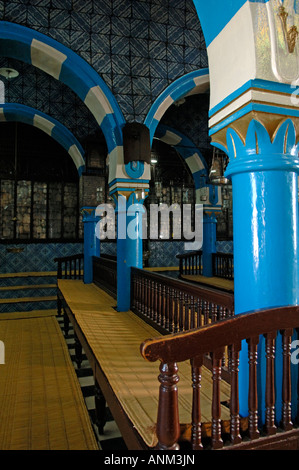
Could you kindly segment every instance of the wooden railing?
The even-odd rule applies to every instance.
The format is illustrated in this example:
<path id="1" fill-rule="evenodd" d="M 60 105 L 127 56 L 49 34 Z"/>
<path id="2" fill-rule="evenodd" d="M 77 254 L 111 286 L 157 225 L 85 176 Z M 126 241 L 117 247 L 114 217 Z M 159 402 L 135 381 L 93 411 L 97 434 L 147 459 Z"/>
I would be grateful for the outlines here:
<path id="1" fill-rule="evenodd" d="M 131 269 L 131 309 L 163 333 L 185 331 L 222 319 L 230 317 L 234 315 L 234 294 L 211 288 L 208 288 L 147 271 L 135 268 Z"/>
<path id="2" fill-rule="evenodd" d="M 192 450 L 207 448 L 218 449 L 228 444 L 232 449 L 279 448 L 299 445 L 299 429 L 294 429 L 291 417 L 292 403 L 297 404 L 298 396 L 291 397 L 291 345 L 293 329 L 299 328 L 299 306 L 291 306 L 266 310 L 261 310 L 233 317 L 192 331 L 164 336 L 146 341 L 141 345 L 141 355 L 150 362 L 160 361 L 160 372 L 159 379 L 160 385 L 157 430 L 160 449 L 177 449 L 181 431 L 178 410 L 178 388 L 179 374 L 178 363 L 189 360 L 191 364 L 191 372 L 193 393 L 192 404 L 192 413 L 190 417 Z M 211 438 L 206 445 L 202 439 L 202 423 L 200 403 L 201 371 L 204 356 L 208 351 L 212 356 L 212 409 Z M 222 423 L 221 418 L 220 389 L 222 356 L 225 347 L 229 348 L 232 356 L 230 406 L 230 419 L 228 423 Z M 248 406 L 249 414 L 242 429 L 239 413 L 239 353 L 243 339 L 248 342 Z M 263 430 L 259 428 L 257 363 L 258 359 L 258 346 L 260 335 L 265 335 L 265 345 L 266 365 L 264 373 L 265 377 L 265 425 Z M 282 419 L 280 423 L 275 422 L 275 387 L 274 366 L 275 339 L 279 331 L 282 336 L 282 356 L 283 370 L 281 387 L 282 393 Z M 230 434 L 229 441 L 224 443 L 226 433 Z M 298 363 L 296 375 L 298 379 Z"/>
<path id="3" fill-rule="evenodd" d="M 202 274 L 202 251 L 192 251 L 194 252 L 190 252 L 182 254 L 177 255 L 176 257 L 179 261 L 179 275 L 198 275 Z"/>
<path id="4" fill-rule="evenodd" d="M 77 254 L 71 256 L 55 258 L 54 261 L 58 263 L 57 272 L 57 279 L 83 279 L 83 266 L 84 254 Z"/>
<path id="5" fill-rule="evenodd" d="M 229 254 L 223 253 L 218 252 L 213 254 L 213 276 L 232 280 L 234 279 L 233 254 Z"/>
<path id="6" fill-rule="evenodd" d="M 182 254 L 176 256 L 179 261 L 179 276 L 186 275 L 202 275 L 202 251 L 196 251 Z M 233 258 L 233 254 L 229 254 L 219 252 L 212 254 L 213 272 L 213 276 L 232 280 L 234 279 Z"/>
<path id="7" fill-rule="evenodd" d="M 108 292 L 112 296 L 116 299 L 117 293 L 117 264 L 116 257 L 111 255 L 104 255 L 104 254 L 99 257 L 93 257 L 93 281 L 98 287 L 102 288 Z"/>

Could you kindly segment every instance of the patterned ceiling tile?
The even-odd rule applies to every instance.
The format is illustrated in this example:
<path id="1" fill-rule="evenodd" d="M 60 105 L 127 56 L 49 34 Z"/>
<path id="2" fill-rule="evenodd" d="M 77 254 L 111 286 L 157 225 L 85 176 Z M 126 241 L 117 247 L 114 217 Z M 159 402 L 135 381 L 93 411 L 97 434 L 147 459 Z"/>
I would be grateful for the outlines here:
<path id="1" fill-rule="evenodd" d="M 151 21 L 152 21 L 156 23 L 168 24 L 169 20 L 169 9 L 164 5 L 158 5 L 152 4 L 151 7 L 151 17 L 150 15 Z"/>
<path id="2" fill-rule="evenodd" d="M 72 8 L 72 0 L 51 0 L 51 4 L 52 8 L 64 9 L 69 10 Z M 74 2 L 76 0 L 73 0 L 73 4 Z M 34 3 L 36 3 L 35 0 Z M 40 0 L 42 1 L 44 0 Z"/>
<path id="3" fill-rule="evenodd" d="M 65 15 L 65 11 L 64 10 L 56 9 L 52 9 L 54 10 L 50 10 L 50 14 L 49 15 L 50 19 L 50 23 L 49 27 L 57 29 L 55 28 L 63 29 L 65 30 L 70 28 L 70 17 L 69 15 Z"/>
<path id="4" fill-rule="evenodd" d="M 72 50 L 76 52 L 85 51 L 83 52 L 90 50 L 90 45 L 89 36 L 86 36 L 86 34 L 84 31 L 80 30 L 77 31 L 71 30 L 70 35 L 70 41 L 72 45 Z"/>
<path id="5" fill-rule="evenodd" d="M 184 30 L 181 28 L 176 26 L 170 25 L 168 25 L 167 28 L 167 37 L 168 43 L 184 45 Z"/>
<path id="6" fill-rule="evenodd" d="M 130 24 L 131 22 L 131 36 L 140 39 L 148 39 L 150 34 L 149 29 L 150 29 L 150 25 L 149 21 L 139 20 L 132 18 Z"/>
<path id="7" fill-rule="evenodd" d="M 111 67 L 110 56 L 109 54 L 97 53 L 92 56 L 92 66 L 97 69 L 100 73 L 101 74 L 106 73 L 106 74 L 111 72 Z M 121 73 L 121 69 L 120 67 L 120 71 Z"/>
<path id="8" fill-rule="evenodd" d="M 27 21 L 29 25 L 36 26 L 49 27 L 49 10 L 46 8 L 42 7 L 38 7 L 29 5 L 27 8 Z"/>
<path id="9" fill-rule="evenodd" d="M 70 15 L 71 23 L 71 29 L 76 30 L 89 32 L 90 31 L 91 19 L 90 15 L 86 13 L 81 13 L 74 11 L 72 11 Z"/>
<path id="10" fill-rule="evenodd" d="M 135 75 L 139 76 L 148 77 L 149 73 L 149 62 L 143 57 L 132 57 L 131 63 L 132 62 L 131 66 L 132 74 Z"/>
<path id="11" fill-rule="evenodd" d="M 112 5 L 113 1 L 114 0 L 105 0 L 104 2 L 94 1 L 93 4 L 94 14 L 112 15 L 113 9 Z"/>
<path id="12" fill-rule="evenodd" d="M 135 120 L 141 120 L 145 108 L 149 109 L 152 103 L 166 86 L 177 77 L 201 67 L 206 67 L 208 63 L 204 39 L 194 5 L 192 0 L 150 0 L 104 0 L 36 0 L 28 1 L 22 0 L 8 1 L 0 0 L 0 19 L 22 23 L 55 39 L 72 49 L 93 66 L 117 96 L 125 96 L 124 100 L 119 100 L 121 108 L 127 119 L 134 115 Z M 133 106 L 133 95 L 140 96 L 141 90 L 146 94 L 143 107 L 135 100 L 136 110 L 128 105 L 128 95 Z M 34 105 L 42 100 L 32 92 L 29 102 Z M 65 102 L 72 102 L 70 91 L 59 89 L 65 96 Z M 71 126 L 82 136 L 82 130 L 75 121 Z M 93 116 L 88 116 L 88 126 L 94 127 Z M 50 91 L 45 94 L 49 100 L 52 83 L 46 88 Z M 21 92 L 17 89 L 17 101 L 21 102 Z M 15 98 L 11 89 L 9 99 Z M 55 97 L 58 105 L 64 102 Z M 62 108 L 61 117 L 67 115 Z M 74 104 L 77 110 L 81 103 Z M 26 89 L 26 97 L 29 97 Z"/>
<path id="13" fill-rule="evenodd" d="M 91 16 L 91 29 L 93 33 L 98 34 L 111 34 L 111 20 L 109 16 L 105 15 L 96 14 Z"/>
<path id="14" fill-rule="evenodd" d="M 9 2 L 5 8 L 5 14 L 7 15 L 7 19 L 14 22 L 18 23 L 22 23 L 26 22 L 27 13 L 25 8 L 24 10 L 24 6 L 16 3 Z M 2 5 L 2 11 L 4 11 L 4 5 Z"/>
<path id="15" fill-rule="evenodd" d="M 84 0 L 72 0 L 72 3 L 69 9 L 73 9 L 75 12 L 91 14 L 93 13 L 93 2 L 88 1 Z M 62 4 L 63 2 L 64 4 L 64 0 L 60 0 Z"/>
<path id="16" fill-rule="evenodd" d="M 150 3 L 148 2 L 142 2 L 135 1 L 132 5 L 132 17 L 141 20 L 148 20 L 148 22 L 151 18 L 151 14 Z"/>
<path id="17" fill-rule="evenodd" d="M 132 16 L 132 6 L 130 1 L 114 0 L 112 2 L 112 6 L 113 10 L 112 13 L 115 17 L 126 18 L 131 18 Z"/>
<path id="18" fill-rule="evenodd" d="M 112 37 L 115 36 L 119 36 L 125 39 L 125 38 L 130 36 L 131 30 L 131 20 L 132 19 L 128 18 L 113 17 L 111 23 L 111 31 Z"/>
<path id="19" fill-rule="evenodd" d="M 91 52 L 94 53 L 103 53 L 110 54 L 110 42 L 109 37 L 106 36 L 108 35 L 100 34 L 92 34 L 91 37 Z"/>
<path id="20" fill-rule="evenodd" d="M 112 65 L 113 69 L 113 72 L 117 74 L 122 74 L 129 75 L 131 70 L 131 64 L 129 55 L 117 55 L 117 54 L 111 56 L 112 60 L 110 66 Z M 101 71 L 101 67 L 97 69 Z"/>

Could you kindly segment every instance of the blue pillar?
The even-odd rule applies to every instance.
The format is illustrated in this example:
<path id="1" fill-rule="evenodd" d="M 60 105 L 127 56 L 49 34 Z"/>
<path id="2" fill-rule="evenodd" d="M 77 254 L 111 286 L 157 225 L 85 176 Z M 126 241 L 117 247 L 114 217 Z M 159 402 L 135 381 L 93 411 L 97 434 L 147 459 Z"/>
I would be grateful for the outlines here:
<path id="1" fill-rule="evenodd" d="M 213 212 L 204 212 L 203 223 L 203 237 L 202 256 L 202 260 L 203 268 L 202 273 L 204 276 L 211 277 L 213 276 L 213 261 L 212 257 L 216 250 L 216 228 L 217 220 Z"/>
<path id="2" fill-rule="evenodd" d="M 85 284 L 93 283 L 93 271 L 92 256 L 100 256 L 100 240 L 96 236 L 96 225 L 99 219 L 99 218 L 95 216 L 95 208 L 82 208 L 83 215 L 84 233 L 84 277 L 83 279 Z"/>
<path id="3" fill-rule="evenodd" d="M 127 199 L 123 196 L 118 197 L 117 206 L 118 229 L 117 236 L 117 310 L 121 312 L 130 310 L 131 302 L 131 267 L 143 268 L 143 253 L 142 228 L 143 200 L 136 200 L 135 193 L 132 193 Z"/>
<path id="4" fill-rule="evenodd" d="M 252 120 L 249 126 L 245 146 L 234 130 L 228 130 L 227 138 L 230 160 L 226 174 L 231 177 L 233 188 L 234 252 L 234 279 L 235 313 L 238 314 L 256 309 L 289 305 L 298 304 L 298 205 L 297 198 L 298 191 L 297 174 L 299 170 L 299 164 L 294 125 L 290 120 L 285 121 L 277 131 L 275 139 L 271 142 L 268 132 L 259 122 Z M 248 385 L 248 365 L 247 346 L 244 341 L 240 357 L 239 379 L 240 395 L 240 414 L 247 416 L 248 399 L 247 395 Z M 277 352 L 276 357 L 277 385 L 276 389 L 277 407 L 281 400 L 281 353 Z M 258 385 L 260 412 L 264 411 L 265 384 L 261 380 Z M 265 369 L 264 351 L 259 357 L 259 368 Z M 281 410 L 276 408 L 278 422 L 280 417 Z M 263 340 L 261 337 L 260 350 L 264 350 Z"/>

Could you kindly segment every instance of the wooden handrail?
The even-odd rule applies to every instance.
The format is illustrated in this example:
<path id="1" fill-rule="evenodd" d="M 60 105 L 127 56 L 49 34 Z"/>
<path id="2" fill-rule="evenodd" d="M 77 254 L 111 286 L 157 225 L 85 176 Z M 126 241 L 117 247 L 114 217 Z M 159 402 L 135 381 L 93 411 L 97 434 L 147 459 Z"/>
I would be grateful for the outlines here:
<path id="1" fill-rule="evenodd" d="M 81 279 L 83 276 L 83 264 L 84 256 L 82 253 L 64 257 L 58 257 L 53 260 L 58 263 L 57 272 L 57 279 Z"/>
<path id="2" fill-rule="evenodd" d="M 202 274 L 202 268 L 201 264 L 202 252 L 201 250 L 197 251 L 194 251 L 176 255 L 176 257 L 179 261 L 179 275 L 198 275 Z"/>
<path id="3" fill-rule="evenodd" d="M 137 314 L 146 319 L 156 328 L 163 333 L 183 331 L 225 318 L 229 317 L 234 315 L 234 297 L 233 293 L 222 291 L 218 289 L 202 286 L 182 280 L 179 280 L 163 275 L 136 268 L 132 268 L 131 283 L 131 309 Z"/>
<path id="4" fill-rule="evenodd" d="M 212 370 L 213 380 L 211 437 L 211 447 L 215 449 L 223 447 L 221 428 L 220 384 L 221 376 L 221 360 L 224 348 L 229 346 L 231 353 L 231 371 L 230 426 L 231 444 L 242 446 L 240 428 L 238 380 L 239 354 L 242 341 L 246 340 L 248 344 L 249 382 L 248 389 L 248 438 L 252 441 L 260 438 L 260 432 L 258 428 L 257 375 L 258 345 L 261 334 L 265 337 L 266 360 L 265 383 L 265 428 L 266 436 L 271 437 L 276 433 L 275 412 L 274 406 L 275 402 L 274 363 L 275 339 L 279 331 L 282 337 L 283 378 L 282 383 L 282 419 L 281 426 L 283 431 L 290 431 L 293 427 L 291 416 L 291 352 L 292 331 L 299 328 L 299 306 L 288 306 L 276 308 L 259 310 L 238 315 L 210 325 L 206 325 L 199 328 L 184 332 L 176 333 L 154 339 L 149 339 L 142 343 L 140 350 L 143 357 L 150 362 L 160 361 L 160 373 L 159 380 L 161 384 L 159 397 L 157 433 L 160 449 L 177 448 L 180 424 L 176 412 L 172 416 L 172 409 L 177 410 L 178 404 L 178 391 L 176 384 L 179 379 L 178 363 L 190 360 L 192 369 L 193 395 L 192 420 L 192 431 L 191 442 L 194 450 L 202 448 L 201 431 L 200 392 L 200 380 L 203 357 L 206 352 L 211 353 L 213 364 Z M 165 429 L 176 430 L 170 436 L 165 434 Z M 299 399 L 294 397 L 294 402 Z"/>
<path id="5" fill-rule="evenodd" d="M 159 360 L 166 362 L 181 362 L 203 354 L 207 352 L 212 352 L 219 348 L 240 342 L 244 339 L 265 334 L 282 329 L 293 328 L 299 327 L 299 306 L 287 306 L 270 309 L 263 309 L 243 314 L 235 315 L 234 317 L 222 320 L 210 325 L 205 325 L 196 329 L 181 333 L 176 333 L 154 339 L 147 339 L 141 346 L 141 352 L 144 358 L 151 362 Z"/>
<path id="6" fill-rule="evenodd" d="M 98 287 L 102 288 L 115 298 L 116 298 L 117 294 L 117 264 L 116 257 L 112 255 L 106 255 L 104 254 L 99 257 L 93 257 L 93 281 Z"/>
<path id="7" fill-rule="evenodd" d="M 217 252 L 218 253 L 213 253 L 212 257 L 213 271 L 213 276 L 232 280 L 234 279 L 233 254 L 229 253 L 225 253 Z"/>

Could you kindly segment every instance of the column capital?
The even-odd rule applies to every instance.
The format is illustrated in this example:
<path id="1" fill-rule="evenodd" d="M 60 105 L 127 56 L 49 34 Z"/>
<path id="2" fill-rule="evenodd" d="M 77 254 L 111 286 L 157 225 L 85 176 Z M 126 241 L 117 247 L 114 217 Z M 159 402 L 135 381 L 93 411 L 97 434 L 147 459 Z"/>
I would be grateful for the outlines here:
<path id="1" fill-rule="evenodd" d="M 292 119 L 287 118 L 281 123 L 279 123 L 271 135 L 266 127 L 258 119 L 252 119 L 248 125 L 247 132 L 242 135 L 233 128 L 228 128 L 226 135 L 226 150 L 229 156 L 229 163 L 226 172 L 226 176 L 231 177 L 233 174 L 245 172 L 274 170 L 299 172 L 298 144 L 296 133 L 296 126 Z"/>
<path id="2" fill-rule="evenodd" d="M 96 207 L 86 206 L 85 206 L 81 208 L 81 211 L 80 211 L 83 217 L 83 222 L 95 222 L 98 220 L 98 216 L 96 216 Z"/>
<path id="3" fill-rule="evenodd" d="M 121 198 L 126 201 L 126 205 L 137 204 L 143 204 L 145 199 L 148 195 L 149 189 L 149 185 L 143 186 L 145 185 L 135 185 L 138 187 L 132 188 L 115 188 L 115 189 L 111 195 L 116 205 L 117 208 L 118 206 L 119 198 Z"/>

